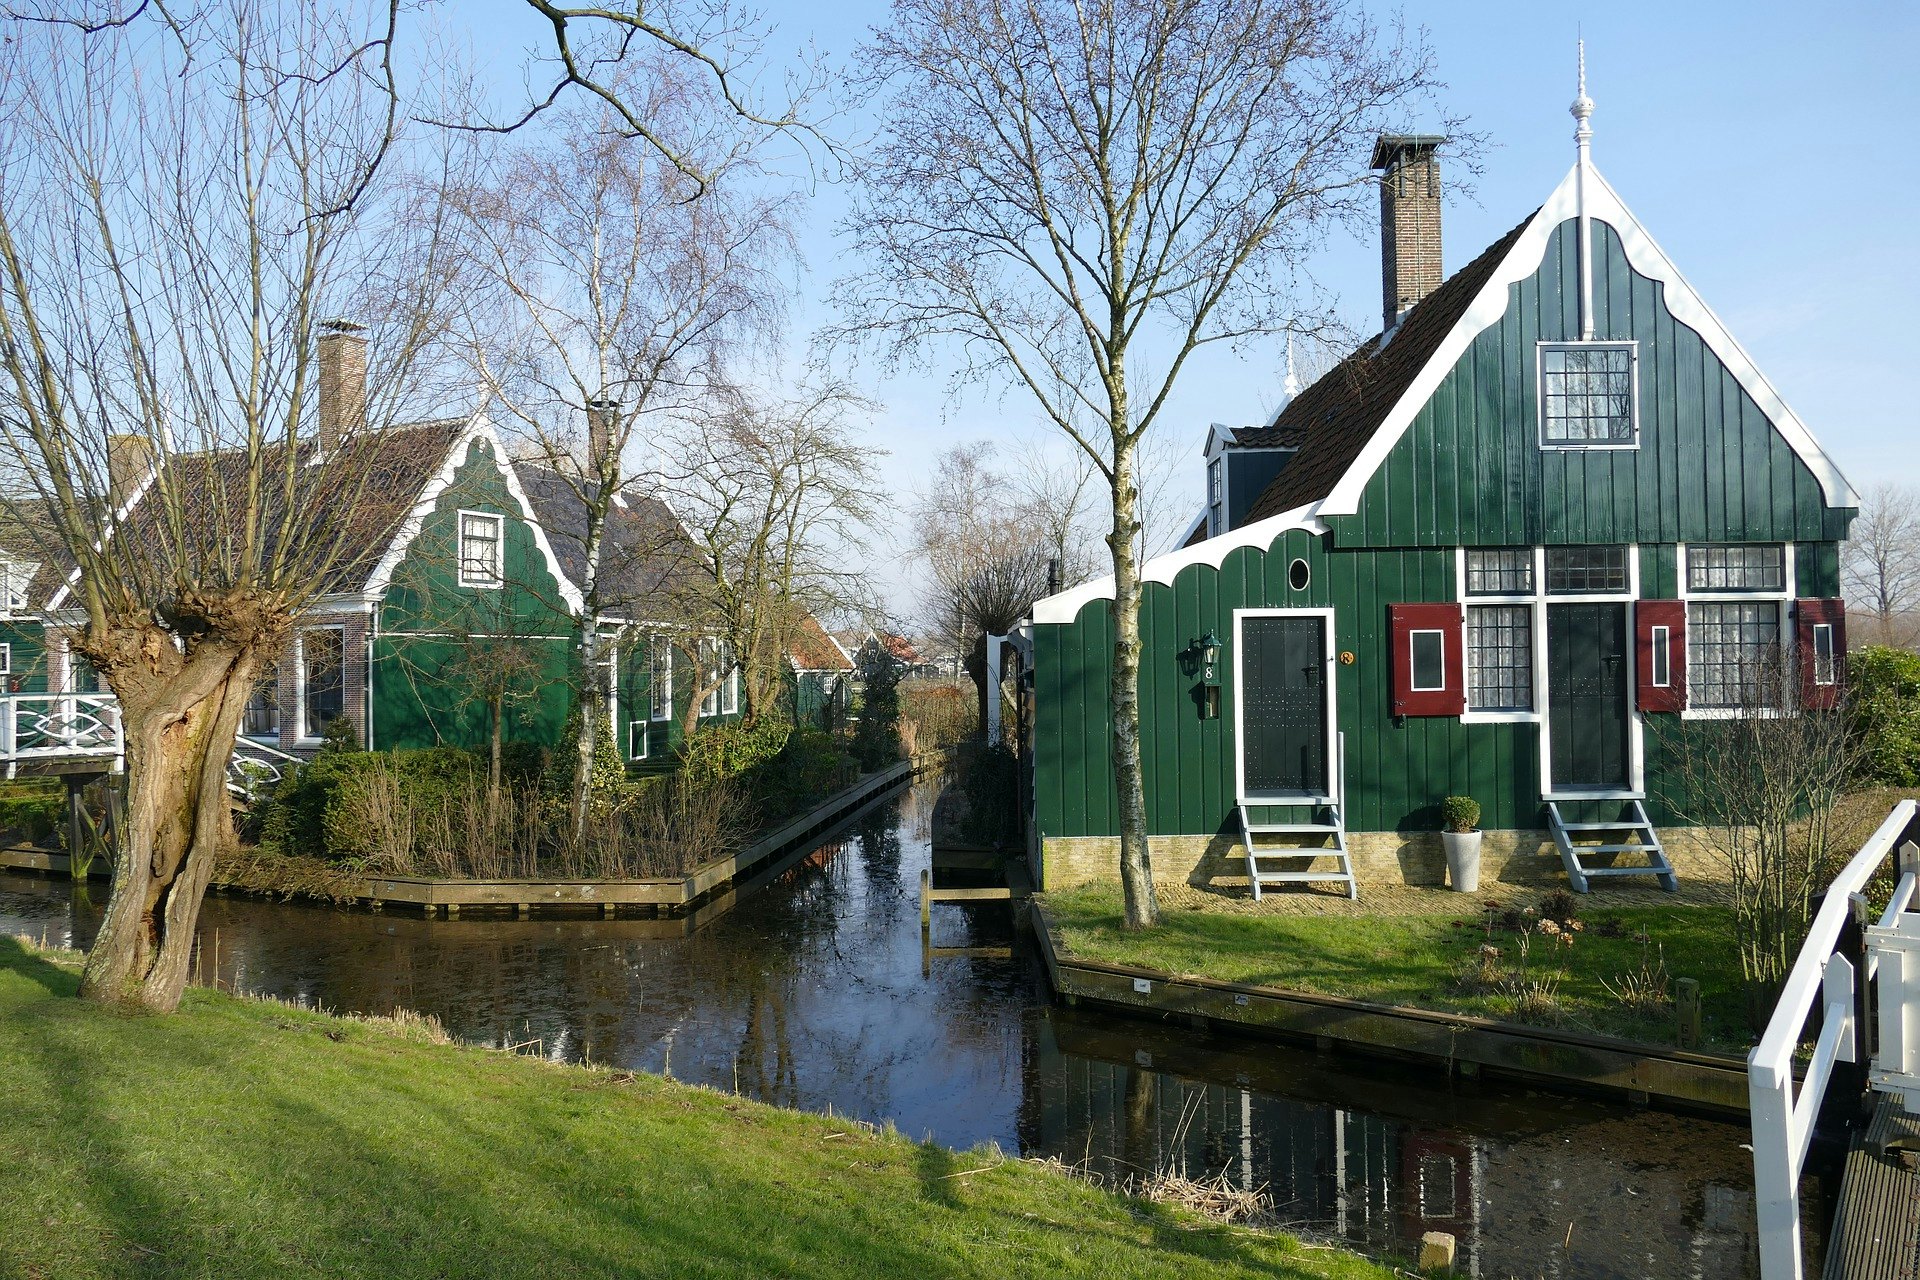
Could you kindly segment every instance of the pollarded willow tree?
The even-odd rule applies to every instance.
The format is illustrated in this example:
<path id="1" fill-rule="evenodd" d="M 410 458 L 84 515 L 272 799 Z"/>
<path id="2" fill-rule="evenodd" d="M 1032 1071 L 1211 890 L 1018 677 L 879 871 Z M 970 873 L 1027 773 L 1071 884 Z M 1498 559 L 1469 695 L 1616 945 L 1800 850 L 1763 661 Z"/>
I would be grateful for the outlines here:
<path id="1" fill-rule="evenodd" d="M 388 534 L 406 513 L 386 482 L 413 435 L 381 433 L 418 389 L 443 320 L 445 248 L 433 219 L 414 219 L 378 167 L 398 155 L 389 81 L 365 49 L 367 26 L 336 10 L 233 0 L 184 33 L 138 22 L 90 33 L 54 24 L 9 23 L 0 77 L 0 492 L 42 532 L 41 556 L 72 569 L 65 588 L 72 648 L 91 662 L 118 699 L 126 737 L 126 818 L 110 901 L 83 977 L 83 996 L 171 1010 L 183 992 L 201 899 L 218 853 L 233 838 L 225 778 L 244 706 L 301 612 L 353 551 Z M 332 404 L 322 449 L 317 351 L 325 318 L 346 313 L 371 322 L 373 390 Z M 360 338 L 336 335 L 364 360 Z"/>
<path id="2" fill-rule="evenodd" d="M 514 139 L 468 184 L 449 193 L 449 212 L 473 247 L 470 271 L 476 297 L 486 301 L 463 317 L 464 346 L 476 372 L 554 500 L 543 508 L 584 599 L 571 829 L 575 841 L 585 838 L 593 764 L 611 701 L 611 654 L 626 624 L 649 605 L 648 565 L 675 552 L 670 528 L 615 536 L 620 504 L 648 472 L 652 439 L 711 401 L 735 363 L 759 357 L 779 336 L 793 256 L 786 197 L 753 158 L 760 136 L 742 130 L 710 83 L 665 58 L 635 59 L 606 79 L 622 108 L 596 99 L 547 116 L 544 137 Z M 634 115 L 648 121 L 650 147 L 627 135 Z"/>
<path id="3" fill-rule="evenodd" d="M 959 377 L 1020 389 L 1096 464 L 1108 486 L 1115 642 L 1109 696 L 1126 924 L 1137 929 L 1157 922 L 1138 741 L 1140 450 L 1195 351 L 1303 325 L 1288 288 L 1303 278 L 1302 258 L 1334 221 L 1359 213 L 1370 191 L 1365 162 L 1376 127 L 1435 87 L 1430 55 L 1420 45 L 1376 28 L 1357 4 L 1334 0 L 899 0 L 866 55 L 865 69 L 885 123 L 882 140 L 857 168 L 861 188 L 846 228 L 868 263 L 839 287 L 848 337 L 878 339 L 892 358 L 959 358 Z"/>

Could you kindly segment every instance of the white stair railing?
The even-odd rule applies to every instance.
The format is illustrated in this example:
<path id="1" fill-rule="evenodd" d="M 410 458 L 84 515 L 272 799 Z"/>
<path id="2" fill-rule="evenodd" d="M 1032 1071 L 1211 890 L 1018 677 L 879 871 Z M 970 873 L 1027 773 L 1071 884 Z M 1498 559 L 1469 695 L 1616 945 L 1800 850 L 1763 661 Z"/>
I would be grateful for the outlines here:
<path id="1" fill-rule="evenodd" d="M 249 803 L 272 792 L 285 777 L 290 766 L 305 763 L 301 757 L 254 738 L 241 737 L 236 739 L 234 752 L 229 762 L 227 788 L 231 794 Z"/>
<path id="2" fill-rule="evenodd" d="M 1799 1184 L 1821 1103 L 1836 1064 L 1859 1061 L 1861 1039 L 1854 1015 L 1857 982 L 1867 982 L 1874 972 L 1871 959 L 1864 974 L 1856 974 L 1850 960 L 1834 951 L 1851 911 L 1850 896 L 1858 893 L 1892 854 L 1916 816 L 1916 801 L 1900 801 L 1860 851 L 1832 881 L 1761 1039 L 1747 1060 L 1762 1279 L 1799 1280 L 1803 1276 Z M 1822 1010 L 1820 1030 L 1801 1085 L 1794 1088 L 1793 1059 L 1800 1035 L 1817 1000 Z M 1914 873 L 1910 868 L 1900 882 L 1910 902 Z M 1905 906 L 1897 890 L 1895 907 Z M 1882 986 L 1883 1012 L 1888 990 Z"/>

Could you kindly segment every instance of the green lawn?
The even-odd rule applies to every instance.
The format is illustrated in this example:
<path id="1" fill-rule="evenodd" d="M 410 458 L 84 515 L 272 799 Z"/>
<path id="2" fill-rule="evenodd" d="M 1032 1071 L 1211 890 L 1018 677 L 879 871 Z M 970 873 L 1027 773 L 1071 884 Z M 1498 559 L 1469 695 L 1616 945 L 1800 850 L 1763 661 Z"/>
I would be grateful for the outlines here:
<path id="1" fill-rule="evenodd" d="M 917 1144 L 834 1119 L 773 1108 L 648 1076 L 557 1066 L 525 1057 L 432 1043 L 421 1034 L 197 990 L 172 1017 L 123 1015 L 73 1000 L 74 968 L 0 938 L 0 1072 L 6 1117 L 0 1124 L 0 1276 L 376 1276 L 380 1277 L 655 1276 L 1101 1276 L 1327 1277 L 1383 1280 L 1389 1272 L 1344 1253 L 1304 1249 L 1288 1238 L 1211 1226 L 1159 1205 L 1121 1198 L 1026 1162 Z"/>
<path id="2" fill-rule="evenodd" d="M 1744 991 L 1726 907 L 1697 905 L 1587 910 L 1571 948 L 1536 935 L 1530 942 L 1529 975 L 1559 975 L 1558 1015 L 1518 1006 L 1509 994 L 1463 987 L 1457 979 L 1484 944 L 1500 948 L 1499 965 L 1512 974 L 1519 960 L 1518 934 L 1498 927 L 1489 944 L 1482 914 L 1375 916 L 1256 915 L 1167 910 L 1160 928 L 1135 934 L 1121 930 L 1118 886 L 1098 886 L 1045 895 L 1044 902 L 1068 950 L 1077 958 L 1399 1005 L 1568 1027 L 1669 1045 L 1677 1038 L 1673 1015 L 1630 1011 L 1602 986 L 1662 956 L 1670 978 L 1694 977 L 1701 986 L 1706 1047 L 1742 1051 L 1749 1042 Z M 1651 941 L 1644 945 L 1633 937 L 1643 930 Z"/>

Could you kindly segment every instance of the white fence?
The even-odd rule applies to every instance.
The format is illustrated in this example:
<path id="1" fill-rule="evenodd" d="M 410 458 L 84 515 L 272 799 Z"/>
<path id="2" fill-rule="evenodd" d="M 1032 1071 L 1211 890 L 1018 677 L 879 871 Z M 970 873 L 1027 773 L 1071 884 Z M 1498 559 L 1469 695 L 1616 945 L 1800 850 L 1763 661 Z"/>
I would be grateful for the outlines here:
<path id="1" fill-rule="evenodd" d="M 1920 872 L 1920 850 L 1900 839 L 1915 819 L 1916 801 L 1901 801 L 1831 885 L 1759 1044 L 1749 1055 L 1749 1088 L 1762 1280 L 1799 1280 L 1803 1273 L 1798 1186 L 1820 1107 L 1836 1064 L 1858 1062 L 1868 1054 L 1867 1030 L 1856 1021 L 1856 984 L 1870 984 L 1879 966 L 1885 970 L 1878 988 L 1881 1041 L 1870 1076 L 1878 1088 L 1894 1088 L 1898 1080 L 1882 1069 L 1888 1058 L 1909 1066 L 1920 1066 L 1913 1033 L 1920 1030 L 1920 944 L 1909 951 L 1874 947 L 1861 974 L 1845 956 L 1835 953 L 1855 897 L 1890 857 L 1898 856 L 1901 875 L 1890 906 L 1868 939 L 1889 931 L 1919 943 L 1905 909 L 1913 901 Z M 1796 1092 L 1793 1071 L 1794 1052 L 1817 999 L 1821 1010 L 1820 1030 L 1802 1082 Z M 1908 1092 L 1909 1107 L 1920 1097 Z M 1920 1081 L 1904 1087 L 1920 1090 Z"/>
<path id="2" fill-rule="evenodd" d="M 0 694 L 0 761 L 5 763 L 9 777 L 19 763 L 87 759 L 120 761 L 124 755 L 124 735 L 116 699 L 109 694 Z"/>

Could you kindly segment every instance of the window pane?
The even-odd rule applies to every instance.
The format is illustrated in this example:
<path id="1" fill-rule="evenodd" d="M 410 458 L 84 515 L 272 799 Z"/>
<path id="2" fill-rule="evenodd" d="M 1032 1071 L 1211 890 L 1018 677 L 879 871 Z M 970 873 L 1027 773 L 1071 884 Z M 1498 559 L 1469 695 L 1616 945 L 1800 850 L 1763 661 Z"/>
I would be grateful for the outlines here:
<path id="1" fill-rule="evenodd" d="M 1690 591 L 1784 591 L 1785 585 L 1784 546 L 1777 544 L 1707 544 L 1689 546 L 1687 550 L 1688 587 Z"/>
<path id="2" fill-rule="evenodd" d="M 672 647 L 665 636 L 654 635 L 650 641 L 650 714 L 652 719 L 663 720 L 671 717 Z"/>
<path id="3" fill-rule="evenodd" d="M 1773 603 L 1705 602 L 1688 605 L 1689 660 L 1688 664 L 1689 702 L 1693 707 L 1725 709 L 1770 709 L 1779 706 L 1780 680 L 1779 609 Z"/>
<path id="4" fill-rule="evenodd" d="M 1540 348 L 1540 401 L 1543 443 L 1569 445 L 1633 443 L 1632 364 L 1634 354 L 1630 346 L 1570 345 Z"/>
<path id="5" fill-rule="evenodd" d="M 1466 551 L 1466 589 L 1468 593 L 1482 595 L 1531 594 L 1533 589 L 1533 554 L 1530 548 L 1470 549 Z"/>
<path id="6" fill-rule="evenodd" d="M 1662 688 L 1671 687 L 1670 665 L 1671 661 L 1671 628 L 1664 626 L 1654 626 L 1650 633 L 1651 663 L 1651 682 L 1653 686 Z"/>
<path id="7" fill-rule="evenodd" d="M 1444 637 L 1442 632 L 1435 630 L 1422 630 L 1410 632 L 1411 653 L 1412 687 L 1414 691 L 1435 691 L 1445 689 L 1444 660 Z"/>
<path id="8" fill-rule="evenodd" d="M 1531 710 L 1533 706 L 1531 608 L 1523 605 L 1474 606 L 1467 610 L 1467 625 L 1469 708 L 1475 710 Z"/>
<path id="9" fill-rule="evenodd" d="M 464 585 L 496 585 L 501 579 L 500 538 L 501 520 L 496 516 L 468 513 L 461 517 L 460 540 L 460 578 Z"/>
<path id="10" fill-rule="evenodd" d="M 1546 591 L 1552 594 L 1619 593 L 1628 590 L 1627 548 L 1619 546 L 1549 548 L 1546 553 Z"/>
<path id="11" fill-rule="evenodd" d="M 242 732 L 247 736 L 258 737 L 276 737 L 278 733 L 278 683 L 275 677 L 269 676 L 255 685 L 244 712 Z"/>
<path id="12" fill-rule="evenodd" d="M 328 722 L 342 714 L 344 707 L 343 633 L 339 629 L 328 628 L 305 632 L 302 637 L 302 655 L 304 671 L 304 689 L 305 731 L 308 736 L 318 736 Z"/>
<path id="13" fill-rule="evenodd" d="M 1813 628 L 1813 680 L 1816 685 L 1829 686 L 1836 683 L 1836 668 L 1834 652 L 1834 627 L 1830 624 L 1816 624 Z"/>

